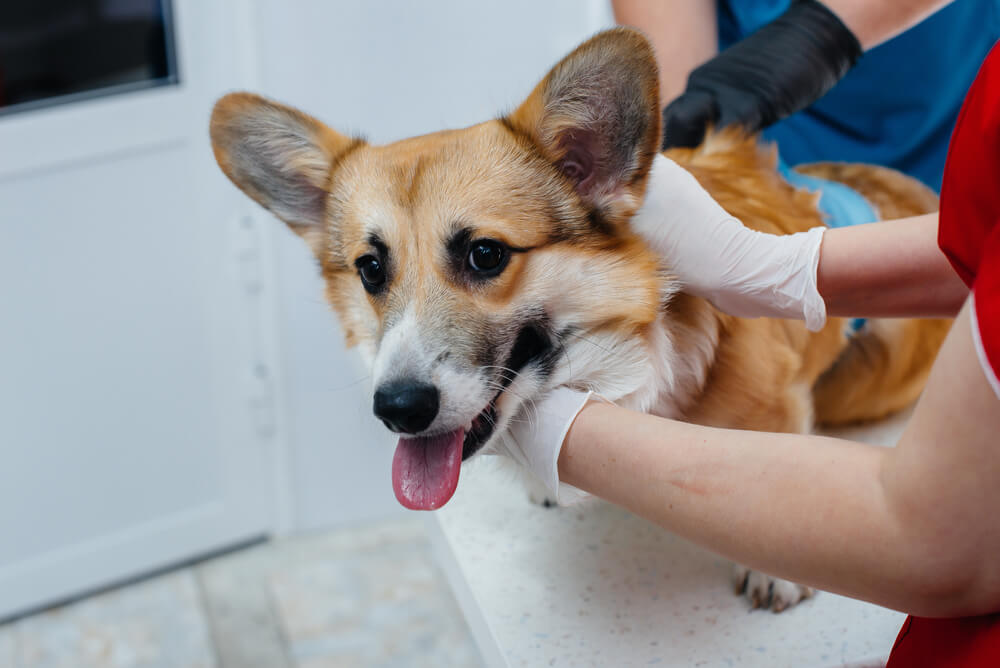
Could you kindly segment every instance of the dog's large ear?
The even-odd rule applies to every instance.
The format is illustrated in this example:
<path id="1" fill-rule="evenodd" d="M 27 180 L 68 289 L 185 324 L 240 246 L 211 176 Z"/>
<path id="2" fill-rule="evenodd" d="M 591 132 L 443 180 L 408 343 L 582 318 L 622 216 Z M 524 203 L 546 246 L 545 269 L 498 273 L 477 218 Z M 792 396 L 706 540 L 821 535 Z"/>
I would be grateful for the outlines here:
<path id="1" fill-rule="evenodd" d="M 285 222 L 306 241 L 318 256 L 325 250 L 325 213 L 330 174 L 334 163 L 361 141 L 337 133 L 319 121 L 294 109 L 249 93 L 233 93 L 222 98 L 215 104 L 210 123 L 210 135 L 216 160 L 227 176 L 245 193 Z"/>
<path id="2" fill-rule="evenodd" d="M 621 222 L 633 214 L 641 202 L 647 174 L 660 144 L 660 114 L 658 94 L 658 72 L 653 49 L 640 32 L 619 28 L 600 33 L 577 48 L 553 68 L 518 109 L 505 120 L 521 132 L 527 133 L 542 151 L 573 184 L 582 200 L 610 224 Z"/>

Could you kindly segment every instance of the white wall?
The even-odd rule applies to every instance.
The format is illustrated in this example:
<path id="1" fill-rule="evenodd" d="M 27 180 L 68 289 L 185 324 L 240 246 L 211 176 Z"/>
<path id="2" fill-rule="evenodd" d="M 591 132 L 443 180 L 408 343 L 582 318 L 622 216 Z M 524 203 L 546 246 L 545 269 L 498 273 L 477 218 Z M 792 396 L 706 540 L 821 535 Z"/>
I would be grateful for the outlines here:
<path id="1" fill-rule="evenodd" d="M 415 134 L 480 122 L 516 105 L 553 64 L 588 35 L 612 23 L 605 0 L 515 0 L 504 2 L 471 2 L 459 0 L 404 1 L 257 0 L 256 45 L 258 91 L 308 111 L 341 131 L 366 135 L 372 142 L 385 142 Z M 371 415 L 371 385 L 355 354 L 346 352 L 333 315 L 323 302 L 315 265 L 302 243 L 276 223 L 273 227 L 276 253 L 279 330 L 284 361 L 285 422 L 292 490 L 290 526 L 304 529 L 366 520 L 401 512 L 391 492 L 390 465 L 395 440 Z"/>

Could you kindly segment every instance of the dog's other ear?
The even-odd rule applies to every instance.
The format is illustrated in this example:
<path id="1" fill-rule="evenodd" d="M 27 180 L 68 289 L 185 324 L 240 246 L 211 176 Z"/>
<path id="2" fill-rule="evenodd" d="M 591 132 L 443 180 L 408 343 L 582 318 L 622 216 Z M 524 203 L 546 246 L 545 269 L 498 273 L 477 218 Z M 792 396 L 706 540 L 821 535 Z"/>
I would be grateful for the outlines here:
<path id="1" fill-rule="evenodd" d="M 605 221 L 614 224 L 628 219 L 641 203 L 646 177 L 660 144 L 660 114 L 658 94 L 658 72 L 653 49 L 640 32 L 619 28 L 600 33 L 577 48 L 553 68 L 515 112 L 503 120 L 529 136 L 572 183 L 582 200 Z"/>
<path id="2" fill-rule="evenodd" d="M 339 134 L 317 120 L 296 110 L 249 93 L 232 93 L 221 98 L 214 107 L 210 124 L 210 133 L 214 154 L 221 169 L 243 192 L 284 221 L 308 243 L 317 256 L 321 256 L 326 246 L 325 213 L 331 171 L 334 164 L 361 141 Z"/>

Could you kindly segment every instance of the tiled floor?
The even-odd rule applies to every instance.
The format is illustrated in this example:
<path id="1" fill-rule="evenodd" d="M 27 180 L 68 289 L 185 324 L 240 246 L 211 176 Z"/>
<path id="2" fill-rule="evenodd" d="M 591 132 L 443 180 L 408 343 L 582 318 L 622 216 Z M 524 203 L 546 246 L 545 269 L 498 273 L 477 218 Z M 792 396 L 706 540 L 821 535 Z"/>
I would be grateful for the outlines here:
<path id="1" fill-rule="evenodd" d="M 0 627 L 0 668 L 325 668 L 477 666 L 482 664 L 461 614 L 433 558 L 421 522 L 403 521 L 263 544 L 25 618 Z"/>

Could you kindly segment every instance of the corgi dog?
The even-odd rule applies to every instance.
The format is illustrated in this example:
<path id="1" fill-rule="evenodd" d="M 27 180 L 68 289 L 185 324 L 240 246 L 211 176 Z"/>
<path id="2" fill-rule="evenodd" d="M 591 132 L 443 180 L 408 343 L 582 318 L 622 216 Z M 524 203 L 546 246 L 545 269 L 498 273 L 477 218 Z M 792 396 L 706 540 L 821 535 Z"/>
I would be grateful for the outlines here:
<path id="1" fill-rule="evenodd" d="M 817 423 L 839 424 L 878 418 L 908 405 L 920 392 L 948 323 L 912 320 L 872 321 L 857 336 L 846 337 L 844 322 L 834 318 L 815 334 L 795 320 L 733 318 L 689 294 L 630 222 L 643 201 L 649 170 L 661 143 L 661 119 L 654 52 L 640 32 L 621 28 L 599 33 L 560 61 L 512 113 L 476 125 L 376 146 L 338 132 L 300 111 L 248 93 L 229 94 L 216 103 L 209 128 L 216 161 L 235 185 L 299 234 L 315 255 L 349 346 L 358 346 L 373 370 L 373 414 L 400 437 L 392 466 L 395 496 L 408 508 L 435 509 L 446 503 L 456 489 L 461 463 L 491 448 L 513 419 L 553 387 L 587 389 L 628 408 L 707 425 L 784 432 L 808 432 Z M 737 132 L 711 134 L 699 148 L 670 150 L 665 154 L 689 170 L 729 213 L 756 230 L 785 234 L 824 224 L 814 194 L 793 189 L 776 171 L 776 154 Z M 890 170 L 864 166 L 816 165 L 802 171 L 847 183 L 867 198 L 885 219 L 936 211 L 936 195 L 919 183 Z M 740 569 L 736 581 L 755 605 L 785 608 L 811 593 L 809 589 Z"/>

